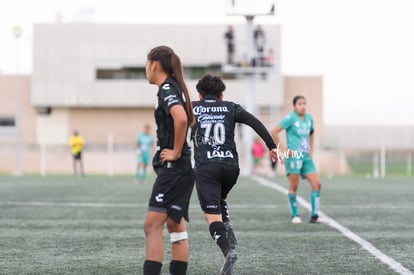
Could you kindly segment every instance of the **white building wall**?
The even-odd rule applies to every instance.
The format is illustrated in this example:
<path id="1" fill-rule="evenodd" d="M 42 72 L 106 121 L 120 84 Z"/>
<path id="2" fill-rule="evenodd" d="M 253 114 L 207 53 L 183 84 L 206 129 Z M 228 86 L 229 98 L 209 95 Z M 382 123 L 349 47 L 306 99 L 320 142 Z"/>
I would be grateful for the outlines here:
<path id="1" fill-rule="evenodd" d="M 96 80 L 96 69 L 122 68 L 127 66 L 144 67 L 148 51 L 155 46 L 163 44 L 171 46 L 181 58 L 184 66 L 197 65 L 209 65 L 213 63 L 222 63 L 225 58 L 225 50 L 224 32 L 228 26 L 222 25 L 117 25 L 89 24 L 35 24 L 34 29 L 34 57 L 32 102 L 35 106 L 70 107 L 146 107 L 154 105 L 156 92 L 156 87 L 149 85 L 145 79 L 137 80 Z M 257 105 L 280 106 L 282 95 L 282 87 L 280 69 L 277 65 L 268 75 L 266 80 L 257 77 L 256 92 Z M 226 80 L 227 90 L 226 94 L 227 98 L 244 104 L 247 85 L 244 78 L 232 80 Z M 274 50 L 276 62 L 280 65 L 280 27 L 276 25 L 264 25 L 269 47 Z M 236 59 L 241 59 L 245 54 L 246 32 L 244 25 L 234 26 L 237 44 L 236 51 Z M 192 92 L 193 98 L 197 98 L 195 87 L 196 80 L 188 80 L 187 84 Z"/>

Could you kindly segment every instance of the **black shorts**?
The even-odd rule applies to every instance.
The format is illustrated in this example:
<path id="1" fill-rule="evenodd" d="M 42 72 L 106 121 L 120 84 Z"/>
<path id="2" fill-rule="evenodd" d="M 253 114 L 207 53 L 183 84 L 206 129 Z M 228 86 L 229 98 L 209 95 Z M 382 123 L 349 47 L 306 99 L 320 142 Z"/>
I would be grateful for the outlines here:
<path id="1" fill-rule="evenodd" d="M 221 205 L 221 201 L 226 199 L 228 194 L 237 181 L 240 170 L 238 166 L 234 166 L 217 163 L 206 163 L 197 167 L 196 176 L 196 188 L 200 205 L 203 211 L 208 214 L 222 214 Z"/>
<path id="2" fill-rule="evenodd" d="M 181 218 L 184 217 L 186 221 L 189 221 L 189 217 L 188 213 L 189 203 L 194 185 L 194 176 L 193 172 L 187 173 L 183 173 L 177 172 L 177 170 L 173 168 L 158 168 L 156 171 L 157 175 L 149 202 L 149 206 L 148 210 L 158 212 L 165 213 L 177 223 L 181 223 Z"/>
<path id="3" fill-rule="evenodd" d="M 82 152 L 77 152 L 79 153 L 73 154 L 74 161 L 75 160 L 81 160 L 82 156 Z"/>

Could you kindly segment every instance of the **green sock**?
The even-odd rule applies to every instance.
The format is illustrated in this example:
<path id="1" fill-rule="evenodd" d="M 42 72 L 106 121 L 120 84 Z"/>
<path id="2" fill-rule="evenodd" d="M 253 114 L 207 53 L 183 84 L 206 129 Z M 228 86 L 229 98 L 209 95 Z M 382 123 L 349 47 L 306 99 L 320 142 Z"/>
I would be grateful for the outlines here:
<path id="1" fill-rule="evenodd" d="M 142 178 L 141 177 L 140 171 L 141 170 L 137 169 L 135 174 L 135 178 L 138 179 Z"/>
<path id="2" fill-rule="evenodd" d="M 310 199 L 311 203 L 311 215 L 313 216 L 318 215 L 320 202 L 320 191 L 311 191 Z"/>
<path id="3" fill-rule="evenodd" d="M 298 210 L 297 203 L 296 194 L 288 193 L 288 198 L 291 211 L 292 218 L 293 217 L 294 217 L 298 215 Z"/>
<path id="4" fill-rule="evenodd" d="M 145 180 L 147 176 L 147 174 L 146 169 L 143 170 L 142 179 Z"/>

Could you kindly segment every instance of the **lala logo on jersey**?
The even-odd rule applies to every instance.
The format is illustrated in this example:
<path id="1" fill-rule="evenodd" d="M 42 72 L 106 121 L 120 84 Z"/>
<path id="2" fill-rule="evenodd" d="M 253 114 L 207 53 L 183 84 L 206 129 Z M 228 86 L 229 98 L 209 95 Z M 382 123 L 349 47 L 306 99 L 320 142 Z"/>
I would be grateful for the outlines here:
<path id="1" fill-rule="evenodd" d="M 217 158 L 234 158 L 234 157 L 231 151 L 221 151 L 215 150 L 211 153 L 209 150 L 207 153 L 207 157 L 208 159 Z"/>

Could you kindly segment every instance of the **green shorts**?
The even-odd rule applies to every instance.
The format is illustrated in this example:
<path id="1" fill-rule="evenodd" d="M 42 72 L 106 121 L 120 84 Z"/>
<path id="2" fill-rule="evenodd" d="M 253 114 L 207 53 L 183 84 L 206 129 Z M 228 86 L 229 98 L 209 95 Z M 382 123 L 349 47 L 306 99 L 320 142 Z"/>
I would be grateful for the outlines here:
<path id="1" fill-rule="evenodd" d="M 151 157 L 150 152 L 148 151 L 142 151 L 140 155 L 137 158 L 137 162 L 142 163 L 145 165 L 148 165 L 150 163 Z"/>
<path id="2" fill-rule="evenodd" d="M 307 174 L 316 173 L 316 168 L 314 164 L 312 159 L 308 156 L 303 156 L 305 157 L 297 158 L 288 158 L 284 160 L 285 162 L 286 175 L 293 174 L 300 174 L 303 179 Z"/>

